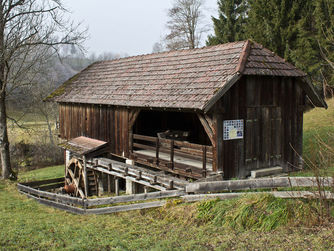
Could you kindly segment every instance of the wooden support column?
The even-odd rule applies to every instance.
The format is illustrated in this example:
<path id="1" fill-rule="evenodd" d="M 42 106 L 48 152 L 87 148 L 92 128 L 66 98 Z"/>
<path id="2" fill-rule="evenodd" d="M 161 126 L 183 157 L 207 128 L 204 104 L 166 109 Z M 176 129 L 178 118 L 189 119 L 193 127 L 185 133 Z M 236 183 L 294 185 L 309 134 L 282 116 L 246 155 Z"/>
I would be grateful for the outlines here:
<path id="1" fill-rule="evenodd" d="M 87 169 L 86 156 L 83 156 L 83 161 L 84 177 L 84 183 L 85 187 L 84 188 L 85 196 L 88 197 L 88 184 Z"/>
<path id="2" fill-rule="evenodd" d="M 219 114 L 215 111 L 217 110 L 216 108 L 212 117 L 208 115 L 204 115 L 199 113 L 197 114 L 200 121 L 211 142 L 213 149 L 213 160 L 212 167 L 214 172 L 221 171 L 223 171 L 222 154 L 222 138 L 223 134 L 222 129 L 222 113 Z M 220 144 L 218 147 L 218 137 L 221 137 Z M 220 156 L 218 160 L 218 157 L 218 153 L 220 153 Z M 219 128 L 222 131 L 218 132 Z"/>
<path id="3" fill-rule="evenodd" d="M 206 157 L 207 147 L 204 145 L 202 148 L 202 168 L 203 176 L 205 179 L 206 175 Z"/>
<path id="4" fill-rule="evenodd" d="M 214 111 L 213 116 L 213 120 L 214 134 L 216 142 L 216 143 L 213 150 L 213 155 L 215 162 L 214 160 L 215 165 L 213 165 L 213 171 L 217 171 L 222 172 L 224 171 L 223 162 L 223 118 L 222 113 L 218 112 L 219 111 Z"/>
<path id="5" fill-rule="evenodd" d="M 108 193 L 111 193 L 111 179 L 112 179 L 111 175 L 108 174 L 107 177 L 108 182 L 107 180 L 108 183 Z M 112 170 L 112 166 L 110 163 L 108 166 L 108 171 L 111 171 Z"/>
<path id="6" fill-rule="evenodd" d="M 119 196 L 119 178 L 115 178 L 114 182 L 115 186 L 115 192 L 116 196 Z"/>

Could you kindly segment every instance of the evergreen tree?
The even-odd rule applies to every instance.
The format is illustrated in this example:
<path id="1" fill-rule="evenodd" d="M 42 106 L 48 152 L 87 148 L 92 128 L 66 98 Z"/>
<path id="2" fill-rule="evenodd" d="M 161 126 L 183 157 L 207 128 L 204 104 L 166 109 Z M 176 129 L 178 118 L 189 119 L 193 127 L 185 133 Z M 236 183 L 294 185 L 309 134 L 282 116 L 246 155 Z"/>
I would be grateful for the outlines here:
<path id="1" fill-rule="evenodd" d="M 287 0 L 249 0 L 249 7 L 247 25 L 247 36 L 252 39 L 275 52 L 280 56 L 291 62 L 291 51 L 296 47 L 298 32 L 297 24 L 304 12 L 304 7 L 309 0 L 293 0 L 295 1 Z"/>
<path id="2" fill-rule="evenodd" d="M 214 45 L 223 43 L 236 41 L 245 39 L 245 29 L 246 15 L 247 5 L 245 0 L 218 0 L 217 3 L 219 8 L 218 13 L 218 18 L 212 17 L 212 20 L 214 24 L 214 31 L 215 35 L 209 35 L 207 42 L 206 41 L 207 45 Z"/>

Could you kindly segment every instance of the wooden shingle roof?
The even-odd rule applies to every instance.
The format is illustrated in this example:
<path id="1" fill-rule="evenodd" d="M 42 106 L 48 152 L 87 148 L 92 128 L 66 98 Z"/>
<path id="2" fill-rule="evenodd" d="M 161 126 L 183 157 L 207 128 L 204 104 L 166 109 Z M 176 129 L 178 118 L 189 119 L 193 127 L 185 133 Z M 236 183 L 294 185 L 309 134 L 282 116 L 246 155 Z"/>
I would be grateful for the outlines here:
<path id="1" fill-rule="evenodd" d="M 123 58 L 115 60 L 98 62 L 91 65 L 70 79 L 51 94 L 46 100 L 61 102 L 116 105 L 120 106 L 139 107 L 196 109 L 205 110 L 211 107 L 212 101 L 225 89 L 239 79 L 241 75 L 254 75 L 300 77 L 305 77 L 306 74 L 265 48 L 258 44 L 247 40 L 191 50 L 181 50 Z"/>

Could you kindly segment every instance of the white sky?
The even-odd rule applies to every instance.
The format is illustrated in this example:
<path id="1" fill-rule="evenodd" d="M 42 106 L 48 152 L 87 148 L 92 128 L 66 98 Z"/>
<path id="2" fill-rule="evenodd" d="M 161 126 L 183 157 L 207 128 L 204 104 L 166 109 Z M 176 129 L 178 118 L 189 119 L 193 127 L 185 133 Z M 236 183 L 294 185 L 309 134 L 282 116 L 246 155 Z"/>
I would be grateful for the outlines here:
<path id="1" fill-rule="evenodd" d="M 77 22 L 82 22 L 83 26 L 88 28 L 89 37 L 85 44 L 89 54 L 94 52 L 98 54 L 103 52 L 126 53 L 129 55 L 135 55 L 151 53 L 152 49 L 154 43 L 159 41 L 162 36 L 167 33 L 166 25 L 167 19 L 167 10 L 172 6 L 173 0 L 80 0 L 63 0 L 65 7 L 71 11 L 71 19 Z M 205 23 L 212 26 L 211 15 L 217 16 L 217 0 L 205 0 L 205 13 L 206 18 Z M 205 44 L 206 34 L 203 38 L 202 46 Z"/>

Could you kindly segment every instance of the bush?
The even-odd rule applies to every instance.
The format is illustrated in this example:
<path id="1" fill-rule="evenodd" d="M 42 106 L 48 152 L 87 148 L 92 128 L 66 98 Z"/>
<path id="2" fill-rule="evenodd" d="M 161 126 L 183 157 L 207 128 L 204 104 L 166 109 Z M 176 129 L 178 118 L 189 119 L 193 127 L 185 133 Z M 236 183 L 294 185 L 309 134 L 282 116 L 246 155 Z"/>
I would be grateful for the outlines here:
<path id="1" fill-rule="evenodd" d="M 11 158 L 13 168 L 18 170 L 23 169 L 28 169 L 26 170 L 34 169 L 51 165 L 55 165 L 63 163 L 64 159 L 63 150 L 56 145 L 36 143 L 34 144 L 29 143 L 25 143 L 22 141 L 16 144 L 12 144 L 10 148 Z"/>

